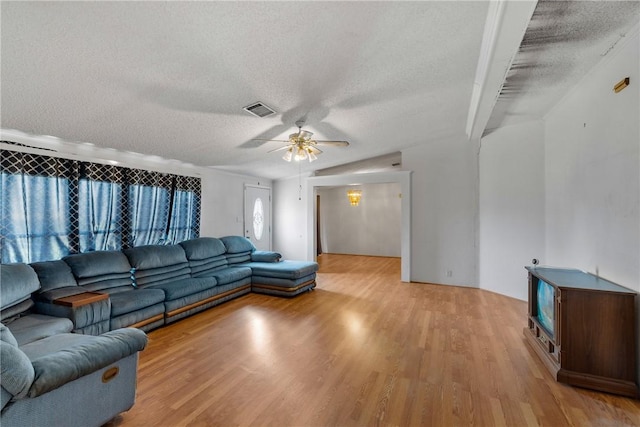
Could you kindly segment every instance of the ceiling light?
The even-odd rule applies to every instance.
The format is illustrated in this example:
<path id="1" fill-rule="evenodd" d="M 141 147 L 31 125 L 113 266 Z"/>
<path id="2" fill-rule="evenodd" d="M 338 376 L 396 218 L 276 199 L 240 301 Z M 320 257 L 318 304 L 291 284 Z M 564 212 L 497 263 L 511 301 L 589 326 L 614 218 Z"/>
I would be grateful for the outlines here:
<path id="1" fill-rule="evenodd" d="M 363 190 L 357 190 L 353 189 L 347 191 L 347 195 L 349 199 L 351 206 L 358 206 L 361 199 L 362 191 Z"/>
<path id="2" fill-rule="evenodd" d="M 293 147 L 290 147 L 286 152 L 282 158 L 286 161 L 291 163 L 293 151 Z"/>
<path id="3" fill-rule="evenodd" d="M 307 152 L 302 146 L 298 146 L 296 152 L 295 157 L 294 155 L 294 160 L 299 161 L 307 159 Z"/>
<path id="4" fill-rule="evenodd" d="M 313 161 L 317 160 L 317 156 L 315 155 L 311 149 L 312 148 L 307 148 L 308 154 L 309 162 L 313 162 Z"/>
<path id="5" fill-rule="evenodd" d="M 621 91 L 629 85 L 630 79 L 629 77 L 626 77 L 615 85 L 613 89 L 615 93 L 619 93 Z"/>

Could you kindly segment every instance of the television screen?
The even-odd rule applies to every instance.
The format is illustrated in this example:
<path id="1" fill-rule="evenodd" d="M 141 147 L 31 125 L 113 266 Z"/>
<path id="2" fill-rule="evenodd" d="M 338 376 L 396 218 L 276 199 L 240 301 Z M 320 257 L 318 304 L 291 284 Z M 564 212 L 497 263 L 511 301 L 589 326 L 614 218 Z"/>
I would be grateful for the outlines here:
<path id="1" fill-rule="evenodd" d="M 550 285 L 542 280 L 539 280 L 537 288 L 537 309 L 538 307 L 537 317 L 540 324 L 553 336 L 554 334 L 554 321 L 555 317 L 554 312 L 555 307 L 554 302 L 554 296 L 555 292 L 554 287 Z"/>

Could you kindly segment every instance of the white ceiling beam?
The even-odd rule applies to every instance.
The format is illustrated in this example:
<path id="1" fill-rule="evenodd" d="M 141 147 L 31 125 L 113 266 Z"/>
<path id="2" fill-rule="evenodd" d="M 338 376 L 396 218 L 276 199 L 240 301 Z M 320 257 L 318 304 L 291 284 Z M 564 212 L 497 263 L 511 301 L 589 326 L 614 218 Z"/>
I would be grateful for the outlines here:
<path id="1" fill-rule="evenodd" d="M 537 4 L 537 0 L 533 1 L 499 0 L 490 2 L 486 20 L 479 60 L 474 81 L 466 128 L 466 132 L 469 138 L 473 139 L 481 137 L 488 122 L 509 69 L 520 45 Z"/>

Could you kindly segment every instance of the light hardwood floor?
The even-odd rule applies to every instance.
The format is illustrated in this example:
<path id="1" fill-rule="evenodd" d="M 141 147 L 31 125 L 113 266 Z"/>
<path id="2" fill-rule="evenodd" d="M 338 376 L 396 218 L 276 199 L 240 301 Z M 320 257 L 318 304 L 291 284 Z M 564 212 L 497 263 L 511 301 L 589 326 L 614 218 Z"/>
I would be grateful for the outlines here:
<path id="1" fill-rule="evenodd" d="M 399 259 L 335 255 L 321 255 L 317 289 L 292 299 L 250 294 L 149 333 L 149 345 L 140 355 L 137 401 L 133 408 L 110 422 L 109 426 L 241 426 L 245 425 L 302 426 L 604 426 L 640 425 L 640 401 L 571 387 L 555 382 L 524 341 L 522 330 L 526 323 L 526 303 L 479 289 L 399 282 Z"/>

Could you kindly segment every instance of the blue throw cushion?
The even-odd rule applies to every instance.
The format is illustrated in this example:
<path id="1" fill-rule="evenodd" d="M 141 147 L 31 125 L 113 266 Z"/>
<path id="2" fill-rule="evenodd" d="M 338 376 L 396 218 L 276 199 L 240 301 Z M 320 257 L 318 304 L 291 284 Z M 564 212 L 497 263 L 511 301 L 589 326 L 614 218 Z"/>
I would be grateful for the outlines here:
<path id="1" fill-rule="evenodd" d="M 227 236 L 220 239 L 224 244 L 227 250 L 227 254 L 234 254 L 246 252 L 252 252 L 256 250 L 256 249 L 252 242 L 248 239 L 244 237 L 240 236 Z"/>
<path id="2" fill-rule="evenodd" d="M 251 253 L 251 261 L 258 262 L 278 262 L 281 260 L 282 256 L 280 253 L 269 251 L 255 251 Z"/>
<path id="3" fill-rule="evenodd" d="M 219 256 L 225 254 L 226 250 L 227 250 L 224 244 L 220 239 L 209 237 L 202 237 L 181 242 L 179 245 L 182 246 L 189 261 L 200 260 Z"/>
<path id="4" fill-rule="evenodd" d="M 14 263 L 12 264 L 4 264 L 0 265 L 0 283 L 2 287 L 0 294 L 0 309 L 4 309 L 31 298 L 31 293 L 37 291 L 40 287 L 38 277 L 32 267 L 26 264 L 20 263 Z"/>

